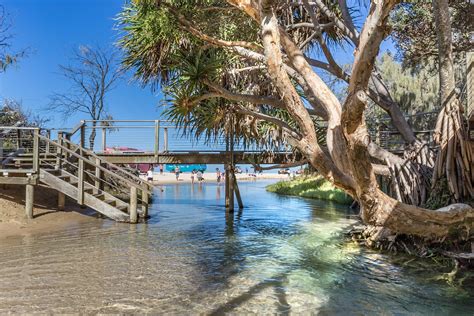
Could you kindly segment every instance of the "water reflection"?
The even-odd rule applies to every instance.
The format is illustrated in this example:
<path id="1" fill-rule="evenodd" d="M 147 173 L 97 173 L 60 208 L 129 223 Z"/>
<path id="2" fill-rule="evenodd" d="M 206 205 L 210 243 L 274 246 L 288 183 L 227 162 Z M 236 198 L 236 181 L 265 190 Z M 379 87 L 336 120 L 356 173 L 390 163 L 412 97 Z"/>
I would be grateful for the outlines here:
<path id="1" fill-rule="evenodd" d="M 222 187 L 214 184 L 176 185 L 165 186 L 164 191 L 157 190 L 150 212 L 152 216 L 148 224 L 125 225 L 103 220 L 69 227 L 66 231 L 1 240 L 0 246 L 0 312 L 25 313 L 41 312 L 62 313 L 203 313 L 207 314 L 246 313 L 399 314 L 472 314 L 474 307 L 472 278 L 465 281 L 464 287 L 454 287 L 435 279 L 439 272 L 417 260 L 408 265 L 401 264 L 399 259 L 364 250 L 342 240 L 341 235 L 354 221 L 353 215 L 348 208 L 328 203 L 274 195 L 266 192 L 259 181 L 239 184 L 246 208 L 232 214 L 224 212 Z"/>

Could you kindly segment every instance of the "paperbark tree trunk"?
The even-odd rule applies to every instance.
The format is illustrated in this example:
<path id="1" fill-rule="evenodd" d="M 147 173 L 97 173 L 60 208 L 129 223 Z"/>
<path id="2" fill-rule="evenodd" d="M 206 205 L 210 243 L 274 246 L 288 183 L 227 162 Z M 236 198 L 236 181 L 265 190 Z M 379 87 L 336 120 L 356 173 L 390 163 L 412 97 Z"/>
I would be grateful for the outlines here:
<path id="1" fill-rule="evenodd" d="M 344 170 L 344 174 L 336 167 L 320 149 L 306 118 L 301 101 L 297 96 L 296 91 L 282 65 L 280 38 L 278 24 L 273 0 L 261 1 L 261 17 L 262 39 L 270 77 L 281 96 L 288 110 L 306 131 L 297 146 L 315 168 L 324 176 L 356 198 L 361 206 L 361 217 L 365 223 L 390 230 L 395 233 L 415 235 L 431 239 L 447 238 L 453 232 L 464 238 L 469 237 L 474 226 L 474 211 L 469 205 L 457 204 L 435 211 L 425 209 L 401 203 L 379 190 L 368 149 L 370 141 L 363 114 L 367 101 L 366 91 L 380 44 L 386 33 L 386 24 L 389 13 L 397 1 L 391 0 L 381 0 L 371 5 L 370 13 L 363 28 L 353 67 L 353 71 L 349 86 L 349 93 L 344 106 L 339 126 L 343 131 L 345 146 L 334 146 L 334 155 L 346 156 L 349 162 L 349 170 Z M 342 107 L 332 97 L 324 100 L 333 106 L 332 114 Z M 324 83 L 317 83 L 319 91 L 326 91 Z M 299 72 L 304 76 L 304 66 Z M 330 141 L 342 141 L 337 138 Z M 345 152 L 339 150 L 345 148 Z"/>

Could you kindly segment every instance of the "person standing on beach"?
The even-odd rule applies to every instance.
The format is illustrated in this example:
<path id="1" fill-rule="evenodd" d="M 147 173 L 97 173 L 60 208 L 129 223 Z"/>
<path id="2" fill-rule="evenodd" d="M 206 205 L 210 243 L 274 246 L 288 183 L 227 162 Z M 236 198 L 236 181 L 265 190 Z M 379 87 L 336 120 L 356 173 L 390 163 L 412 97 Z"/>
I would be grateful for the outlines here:
<path id="1" fill-rule="evenodd" d="M 160 164 L 159 168 L 160 172 L 160 175 L 164 174 L 163 173 L 163 167 L 164 169 L 163 164 Z"/>
<path id="2" fill-rule="evenodd" d="M 193 185 L 194 183 L 195 178 L 196 170 L 192 170 L 191 175 L 191 181 Z"/>
<path id="3" fill-rule="evenodd" d="M 175 168 L 175 172 L 176 180 L 179 181 L 180 171 L 180 169 L 177 165 Z"/>
<path id="4" fill-rule="evenodd" d="M 147 181 L 152 182 L 153 182 L 153 169 L 151 166 L 147 172 L 146 177 L 147 177 Z"/>
<path id="5" fill-rule="evenodd" d="M 219 168 L 216 168 L 217 183 L 220 183 L 221 182 L 222 174 Z"/>

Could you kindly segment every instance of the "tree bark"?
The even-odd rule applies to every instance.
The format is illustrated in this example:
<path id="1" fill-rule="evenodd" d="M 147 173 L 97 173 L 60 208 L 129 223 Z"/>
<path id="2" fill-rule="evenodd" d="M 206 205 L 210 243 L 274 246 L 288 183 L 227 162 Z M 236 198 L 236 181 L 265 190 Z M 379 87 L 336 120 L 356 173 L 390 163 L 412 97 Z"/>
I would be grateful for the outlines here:
<path id="1" fill-rule="evenodd" d="M 396 233 L 420 236 L 431 240 L 449 237 L 455 232 L 461 238 L 469 238 L 474 228 L 474 211 L 469 205 L 457 204 L 435 211 L 425 209 L 402 203 L 388 196 L 379 189 L 369 151 L 370 141 L 365 122 L 364 113 L 368 97 L 367 92 L 375 61 L 381 43 L 388 31 L 387 22 L 391 10 L 397 2 L 396 0 L 380 0 L 372 3 L 358 42 L 350 80 L 348 96 L 343 107 L 339 103 L 330 90 L 326 96 L 327 89 L 319 81 L 315 72 L 311 73 L 297 55 L 301 53 L 292 48 L 291 42 L 286 40 L 280 31 L 275 13 L 276 1 L 267 0 L 257 3 L 251 0 L 228 0 L 233 4 L 242 9 L 254 19 L 261 19 L 262 38 L 269 76 L 281 97 L 289 113 L 296 119 L 302 130 L 302 139 L 296 145 L 314 167 L 325 177 L 357 199 L 361 206 L 361 218 L 365 223 L 384 228 Z M 338 156 L 348 160 L 348 168 L 342 171 L 319 147 L 313 129 L 309 124 L 308 115 L 289 78 L 282 60 L 281 51 L 283 46 L 296 72 L 305 80 L 328 111 L 329 118 L 338 116 L 338 111 L 342 110 L 339 121 L 336 120 L 334 127 L 341 129 L 343 138 L 328 138 L 328 143 L 343 142 L 343 146 L 334 146 L 331 158 Z"/>

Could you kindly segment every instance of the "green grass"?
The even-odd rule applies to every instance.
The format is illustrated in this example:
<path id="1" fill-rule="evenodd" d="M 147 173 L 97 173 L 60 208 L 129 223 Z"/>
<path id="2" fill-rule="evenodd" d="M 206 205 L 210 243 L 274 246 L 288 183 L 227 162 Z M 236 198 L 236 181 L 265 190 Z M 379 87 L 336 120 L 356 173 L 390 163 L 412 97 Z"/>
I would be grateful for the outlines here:
<path id="1" fill-rule="evenodd" d="M 343 191 L 334 187 L 331 183 L 320 176 L 308 176 L 306 177 L 301 177 L 288 181 L 281 181 L 266 187 L 267 191 L 279 194 L 298 196 L 308 198 L 331 201 L 342 204 L 352 204 L 352 198 Z"/>

